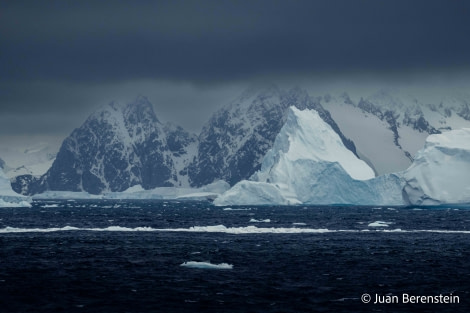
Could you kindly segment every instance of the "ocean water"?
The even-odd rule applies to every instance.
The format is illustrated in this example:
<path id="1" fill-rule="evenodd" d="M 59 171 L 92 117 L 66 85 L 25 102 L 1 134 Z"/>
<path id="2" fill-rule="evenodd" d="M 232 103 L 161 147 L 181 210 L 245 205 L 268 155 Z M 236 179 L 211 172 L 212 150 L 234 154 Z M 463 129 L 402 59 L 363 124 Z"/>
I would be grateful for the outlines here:
<path id="1" fill-rule="evenodd" d="M 204 202 L 124 201 L 37 201 L 32 208 L 0 208 L 0 312 L 470 312 L 470 210 L 459 207 L 423 210 L 381 207 L 242 207 L 220 208 Z M 418 303 L 409 303 L 418 296 L 426 296 Z M 445 297 L 452 303 L 424 303 L 429 301 L 442 302 Z"/>

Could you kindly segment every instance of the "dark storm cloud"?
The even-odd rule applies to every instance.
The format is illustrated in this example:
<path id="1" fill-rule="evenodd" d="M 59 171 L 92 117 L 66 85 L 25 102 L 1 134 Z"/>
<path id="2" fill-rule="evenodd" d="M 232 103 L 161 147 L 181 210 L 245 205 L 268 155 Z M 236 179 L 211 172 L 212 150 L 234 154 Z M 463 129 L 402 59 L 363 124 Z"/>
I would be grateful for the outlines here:
<path id="1" fill-rule="evenodd" d="M 177 117 L 183 125 L 195 130 L 205 121 L 216 106 L 229 102 L 233 97 L 235 86 L 243 86 L 254 80 L 267 79 L 271 81 L 294 78 L 320 80 L 342 78 L 357 72 L 378 78 L 392 71 L 399 81 L 410 71 L 421 73 L 446 72 L 470 68 L 470 42 L 467 37 L 470 30 L 470 1 L 403 0 L 383 1 L 377 0 L 279 1 L 273 0 L 217 1 L 3 1 L 0 5 L 0 134 L 19 132 L 67 133 L 79 125 L 96 106 L 115 99 L 128 101 L 140 94 L 147 95 L 164 117 Z"/>
<path id="2" fill-rule="evenodd" d="M 150 78 L 212 82 L 221 80 L 244 79 L 263 74 L 268 75 L 351 69 L 372 70 L 437 66 L 469 66 L 470 42 L 467 38 L 470 27 L 470 3 L 463 1 L 349 1 L 270 1 L 227 1 L 85 2 L 16 2 L 3 5 L 1 24 L 1 76 L 2 80 L 21 79 L 50 79 L 80 81 L 100 81 Z"/>

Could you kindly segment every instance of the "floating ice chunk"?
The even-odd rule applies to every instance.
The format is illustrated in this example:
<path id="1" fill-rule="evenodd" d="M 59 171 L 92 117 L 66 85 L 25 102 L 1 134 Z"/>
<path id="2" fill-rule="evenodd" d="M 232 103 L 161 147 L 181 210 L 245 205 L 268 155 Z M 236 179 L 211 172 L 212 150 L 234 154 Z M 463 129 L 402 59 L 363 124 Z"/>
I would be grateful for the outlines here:
<path id="1" fill-rule="evenodd" d="M 251 218 L 249 222 L 254 223 L 258 223 L 262 222 L 266 223 L 270 223 L 272 221 L 269 219 L 259 220 Z"/>
<path id="2" fill-rule="evenodd" d="M 288 228 L 273 228 L 275 227 L 267 228 L 261 228 L 255 226 L 237 227 L 227 227 L 223 225 L 218 225 L 214 226 L 196 226 L 188 228 L 166 229 L 162 229 L 161 231 L 191 232 L 201 232 L 218 233 L 241 234 L 248 234 L 271 233 L 275 233 L 280 234 L 285 233 L 289 234 L 300 233 L 327 233 L 332 231 L 326 229 L 317 229 L 295 228 L 296 227 Z"/>
<path id="3" fill-rule="evenodd" d="M 44 205 L 41 207 L 46 208 L 56 208 L 60 206 L 57 204 L 46 204 L 48 205 Z"/>
<path id="4" fill-rule="evenodd" d="M 250 208 L 235 208 L 237 209 L 231 208 L 225 208 L 222 210 L 227 211 L 249 211 L 252 209 Z"/>
<path id="5" fill-rule="evenodd" d="M 188 261 L 181 264 L 180 266 L 191 268 L 208 269 L 233 269 L 233 265 L 231 264 L 225 263 L 217 264 L 213 264 L 209 262 Z"/>
<path id="6" fill-rule="evenodd" d="M 389 222 L 380 221 L 376 221 L 367 225 L 370 227 L 389 227 Z"/>

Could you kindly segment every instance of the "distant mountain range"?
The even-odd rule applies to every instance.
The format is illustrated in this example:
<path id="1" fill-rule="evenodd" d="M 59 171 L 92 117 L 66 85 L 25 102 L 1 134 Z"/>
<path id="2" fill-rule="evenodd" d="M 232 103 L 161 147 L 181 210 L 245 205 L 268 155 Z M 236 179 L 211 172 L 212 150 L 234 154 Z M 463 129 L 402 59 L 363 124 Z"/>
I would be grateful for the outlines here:
<path id="1" fill-rule="evenodd" d="M 346 92 L 337 96 L 328 95 L 320 98 L 320 102 L 331 114 L 342 130 L 355 144 L 359 156 L 366 161 L 380 174 L 395 172 L 407 168 L 411 163 L 416 152 L 423 147 L 426 137 L 430 134 L 435 134 L 449 130 L 470 126 L 470 96 L 464 95 L 435 99 L 433 103 L 427 103 L 407 94 L 394 90 L 381 90 L 375 94 L 353 102 Z"/>
<path id="2" fill-rule="evenodd" d="M 339 136 L 345 147 L 365 161 L 379 174 L 394 172 L 407 168 L 411 163 L 414 155 L 423 145 L 428 135 L 452 129 L 470 126 L 470 97 L 456 97 L 439 99 L 434 103 L 424 103 L 412 97 L 397 92 L 383 91 L 355 102 L 346 94 L 312 97 L 305 91 L 299 88 L 284 90 L 272 85 L 262 88 L 248 90 L 232 102 L 215 112 L 205 125 L 199 135 L 189 133 L 181 127 L 159 121 L 149 100 L 141 96 L 131 103 L 124 105 L 113 102 L 100 108 L 66 138 L 47 172 L 39 176 L 34 173 L 23 173 L 11 178 L 13 190 L 29 196 L 47 190 L 84 191 L 94 194 L 111 191 L 123 191 L 135 185 L 140 185 L 145 189 L 165 186 L 198 187 L 220 180 L 225 180 L 231 185 L 248 178 L 259 169 L 263 158 L 272 146 L 277 135 L 286 121 L 288 108 L 294 106 L 300 109 L 315 109 L 319 115 Z"/>
<path id="3" fill-rule="evenodd" d="M 7 176 L 11 178 L 16 176 L 28 174 L 38 176 L 44 174 L 51 166 L 56 156 L 57 152 L 55 147 L 48 143 L 39 141 L 25 149 L 24 147 L 12 146 L 2 146 L 0 149 L 0 166 L 4 171 Z"/>

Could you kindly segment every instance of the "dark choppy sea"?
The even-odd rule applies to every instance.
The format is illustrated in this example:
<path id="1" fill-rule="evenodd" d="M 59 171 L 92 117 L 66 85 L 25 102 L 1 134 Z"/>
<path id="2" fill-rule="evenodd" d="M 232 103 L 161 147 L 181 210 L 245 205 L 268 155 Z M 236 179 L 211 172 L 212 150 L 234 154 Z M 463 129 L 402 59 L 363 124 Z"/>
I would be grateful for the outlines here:
<path id="1" fill-rule="evenodd" d="M 31 208 L 0 209 L 0 312 L 415 312 L 470 312 L 470 210 L 458 208 L 422 210 L 392 208 L 328 207 L 249 207 L 218 208 L 202 202 L 47 201 L 38 202 Z M 453 299 L 453 303 L 403 303 L 404 294 L 410 296 L 429 296 Z M 376 296 L 383 301 L 393 303 L 374 304 Z M 370 294 L 371 302 L 362 303 L 369 298 L 365 294 Z"/>

